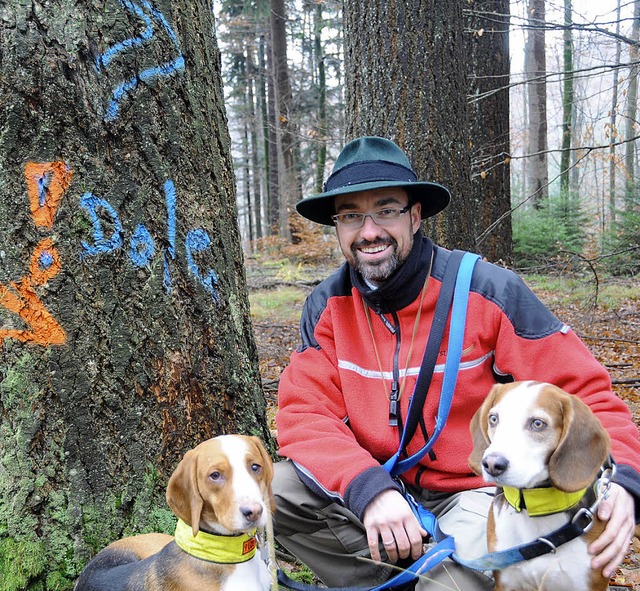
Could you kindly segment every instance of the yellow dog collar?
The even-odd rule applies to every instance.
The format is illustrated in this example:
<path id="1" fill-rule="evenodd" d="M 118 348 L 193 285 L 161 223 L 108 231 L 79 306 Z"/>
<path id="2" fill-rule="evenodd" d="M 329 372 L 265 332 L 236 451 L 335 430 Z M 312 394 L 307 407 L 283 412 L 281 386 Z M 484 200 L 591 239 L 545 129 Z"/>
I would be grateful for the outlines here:
<path id="1" fill-rule="evenodd" d="M 199 531 L 197 535 L 193 536 L 192 528 L 179 518 L 175 532 L 175 541 L 180 548 L 191 556 L 211 562 L 225 564 L 232 564 L 245 562 L 253 558 L 256 552 L 257 542 L 255 536 L 255 530 L 250 534 L 245 533 L 237 535 L 218 535 Z"/>
<path id="2" fill-rule="evenodd" d="M 567 510 L 577 505 L 584 496 L 588 488 L 570 493 L 565 492 L 553 487 L 525 489 L 520 489 L 504 485 L 503 490 L 507 502 L 519 512 L 523 509 L 526 509 L 530 516 L 539 516 L 562 512 Z"/>

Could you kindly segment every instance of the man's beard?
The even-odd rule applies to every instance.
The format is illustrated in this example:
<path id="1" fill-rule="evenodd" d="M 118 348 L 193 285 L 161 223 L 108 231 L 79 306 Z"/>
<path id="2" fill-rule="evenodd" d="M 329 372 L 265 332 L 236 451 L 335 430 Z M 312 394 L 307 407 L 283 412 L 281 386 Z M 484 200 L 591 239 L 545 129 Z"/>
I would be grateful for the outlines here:
<path id="1" fill-rule="evenodd" d="M 404 261 L 406 257 L 401 260 L 398 255 L 397 248 L 397 242 L 392 238 L 388 240 L 378 240 L 373 242 L 363 241 L 353 244 L 351 248 L 352 253 L 355 263 L 354 267 L 366 281 L 374 284 L 378 284 L 388 279 Z M 374 263 L 364 262 L 359 258 L 359 248 L 364 247 L 371 247 L 377 245 L 389 245 L 393 247 L 393 251 L 391 255 L 383 260 Z"/>

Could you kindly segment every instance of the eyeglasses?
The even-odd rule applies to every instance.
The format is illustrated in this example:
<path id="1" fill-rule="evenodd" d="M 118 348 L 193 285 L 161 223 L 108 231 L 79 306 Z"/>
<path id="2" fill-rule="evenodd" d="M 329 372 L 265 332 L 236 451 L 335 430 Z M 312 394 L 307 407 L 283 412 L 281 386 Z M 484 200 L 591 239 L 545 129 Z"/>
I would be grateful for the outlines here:
<path id="1" fill-rule="evenodd" d="M 357 229 L 363 226 L 366 217 L 371 217 L 374 223 L 380 226 L 391 226 L 404 214 L 408 212 L 411 208 L 411 203 L 403 208 L 385 208 L 369 213 L 350 212 L 333 215 L 332 218 L 335 224 L 351 229 Z"/>

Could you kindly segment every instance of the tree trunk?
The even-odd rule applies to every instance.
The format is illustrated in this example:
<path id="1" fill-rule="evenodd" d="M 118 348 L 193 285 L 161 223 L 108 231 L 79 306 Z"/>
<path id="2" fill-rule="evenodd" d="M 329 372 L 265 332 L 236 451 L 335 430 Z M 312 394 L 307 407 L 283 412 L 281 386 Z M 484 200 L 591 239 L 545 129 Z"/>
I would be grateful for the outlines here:
<path id="1" fill-rule="evenodd" d="M 638 60 L 640 56 L 638 45 L 640 38 L 640 0 L 633 0 L 634 11 L 631 37 L 636 44 L 630 46 L 630 63 L 629 84 L 627 96 L 625 140 L 625 171 L 626 175 L 625 190 L 625 211 L 630 212 L 637 197 L 636 193 L 635 170 L 635 142 L 633 138 L 637 135 L 636 130 L 637 103 L 638 91 Z"/>
<path id="2" fill-rule="evenodd" d="M 277 114 L 276 95 L 274 77 L 274 64 L 271 35 L 270 34 L 266 48 L 267 82 L 267 90 L 268 94 L 267 137 L 268 188 L 269 204 L 269 234 L 277 235 L 281 226 L 281 209 L 280 205 L 281 197 L 279 175 L 280 164 L 278 154 Z"/>
<path id="3" fill-rule="evenodd" d="M 490 260 L 510 262 L 512 254 L 510 168 L 509 109 L 509 0 L 476 0 L 469 4 L 468 30 L 471 31 L 467 39 L 469 49 L 470 117 L 470 137 L 472 144 L 472 177 L 473 195 L 478 203 L 480 216 L 476 233 L 478 237 L 478 250 Z"/>
<path id="4" fill-rule="evenodd" d="M 570 194 L 570 173 L 571 157 L 572 131 L 573 127 L 572 123 L 574 103 L 573 54 L 572 29 L 572 5 L 571 0 L 564 0 L 564 24 L 565 28 L 563 32 L 563 95 L 562 148 L 560 168 L 560 180 L 561 194 L 566 203 L 568 212 L 568 203 L 572 200 Z"/>
<path id="5" fill-rule="evenodd" d="M 0 581 L 1 589 L 68 590 L 88 558 L 112 539 L 144 529 L 170 531 L 175 519 L 163 503 L 166 480 L 185 450 L 213 434 L 238 431 L 269 438 L 247 302 L 231 162 L 211 4 L 204 0 L 104 3 L 35 0 L 3 3 L 0 8 L 0 339 Z"/>
<path id="6" fill-rule="evenodd" d="M 472 194 L 467 99 L 468 86 L 465 61 L 464 22 L 462 3 L 428 0 L 418 3 L 402 0 L 390 3 L 386 0 L 345 0 L 343 5 L 345 38 L 345 69 L 347 104 L 347 136 L 380 135 L 394 140 L 405 150 L 419 177 L 442 183 L 451 190 L 453 198 L 449 208 L 428 221 L 428 232 L 440 244 L 475 250 L 475 227 L 474 220 L 478 220 L 478 205 Z"/>
<path id="7" fill-rule="evenodd" d="M 541 203 L 548 198 L 548 169 L 547 112 L 545 36 L 545 7 L 544 0 L 529 0 L 528 8 L 529 24 L 529 29 L 525 46 L 525 70 L 527 75 L 528 105 L 529 120 L 528 131 L 528 158 L 526 186 L 527 186 L 527 196 L 531 198 L 535 207 L 540 207 Z"/>
<path id="8" fill-rule="evenodd" d="M 252 187 L 254 216 L 255 238 L 259 239 L 263 237 L 262 228 L 262 196 L 260 179 L 259 152 L 260 148 L 258 140 L 258 136 L 260 131 L 260 119 L 256 102 L 256 93 L 254 89 L 257 85 L 256 70 L 252 48 L 249 45 L 246 49 L 247 54 L 248 76 L 248 97 L 249 115 L 250 119 L 249 124 L 249 129 L 251 152 Z"/>
<path id="9" fill-rule="evenodd" d="M 291 235 L 289 224 L 289 213 L 293 211 L 295 203 L 301 198 L 301 190 L 297 175 L 295 161 L 295 143 L 294 122 L 292 118 L 292 98 L 287 59 L 286 13 L 284 0 L 270 0 L 271 33 L 275 98 L 275 106 L 279 170 L 280 206 L 280 235 L 289 239 Z"/>
<path id="10" fill-rule="evenodd" d="M 323 189 L 323 184 L 327 152 L 327 118 L 326 99 L 327 95 L 325 65 L 324 60 L 324 52 L 322 42 L 323 18 L 323 4 L 318 1 L 315 7 L 314 24 L 314 43 L 315 67 L 317 72 L 318 116 L 317 126 L 315 139 L 317 144 L 316 161 L 315 193 L 321 193 Z"/>
<path id="11" fill-rule="evenodd" d="M 616 143 L 619 137 L 617 129 L 618 98 L 619 88 L 619 72 L 618 67 L 613 68 L 612 91 L 612 98 L 610 118 L 609 141 L 609 190 L 608 209 L 609 217 L 608 224 L 609 228 L 613 229 L 616 219 Z M 619 38 L 616 38 L 616 51 L 615 66 L 619 66 L 621 62 L 622 50 L 622 44 Z M 620 35 L 620 24 L 621 0 L 618 0 L 616 14 L 616 36 Z"/>

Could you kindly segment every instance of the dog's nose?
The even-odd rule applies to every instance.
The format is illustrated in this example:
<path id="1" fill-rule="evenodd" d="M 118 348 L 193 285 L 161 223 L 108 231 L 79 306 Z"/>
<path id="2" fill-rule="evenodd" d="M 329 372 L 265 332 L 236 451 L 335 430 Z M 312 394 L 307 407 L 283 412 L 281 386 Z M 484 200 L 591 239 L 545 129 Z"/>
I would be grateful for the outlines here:
<path id="1" fill-rule="evenodd" d="M 263 508 L 261 504 L 256 502 L 257 503 L 248 503 L 240 507 L 240 511 L 245 518 L 249 522 L 256 522 L 261 516 L 263 512 Z"/>
<path id="2" fill-rule="evenodd" d="M 509 462 L 507 458 L 498 454 L 488 454 L 487 456 L 483 457 L 482 464 L 486 472 L 490 475 L 495 477 L 501 475 L 507 470 L 509 466 Z"/>

